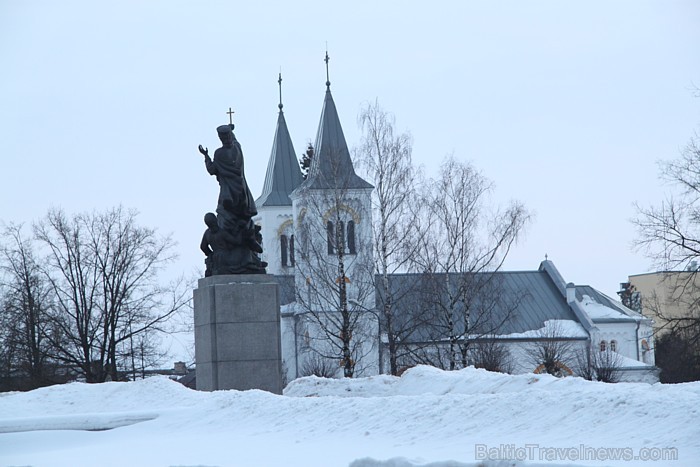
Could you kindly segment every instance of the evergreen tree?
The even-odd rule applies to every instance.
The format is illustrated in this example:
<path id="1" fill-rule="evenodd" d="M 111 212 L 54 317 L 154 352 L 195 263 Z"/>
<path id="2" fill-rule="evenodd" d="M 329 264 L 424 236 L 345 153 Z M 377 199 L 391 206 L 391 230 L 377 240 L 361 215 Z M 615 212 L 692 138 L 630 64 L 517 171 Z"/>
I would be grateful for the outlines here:
<path id="1" fill-rule="evenodd" d="M 304 180 L 306 180 L 308 176 L 310 169 L 314 152 L 314 148 L 310 142 L 304 155 L 303 153 L 300 160 L 300 165 Z"/>

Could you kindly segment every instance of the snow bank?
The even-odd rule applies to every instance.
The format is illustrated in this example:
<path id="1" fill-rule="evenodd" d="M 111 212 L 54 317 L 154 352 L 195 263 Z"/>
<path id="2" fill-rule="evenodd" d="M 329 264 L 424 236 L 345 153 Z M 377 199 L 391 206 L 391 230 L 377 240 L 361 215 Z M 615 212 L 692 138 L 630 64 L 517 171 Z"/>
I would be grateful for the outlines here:
<path id="1" fill-rule="evenodd" d="M 67 466 L 165 465 L 346 467 L 387 466 L 450 466 L 479 465 L 478 449 L 531 445 L 561 448 L 587 446 L 595 448 L 624 447 L 635 449 L 677 447 L 679 460 L 671 464 L 647 462 L 643 465 L 695 465 L 700 455 L 700 383 L 670 385 L 634 383 L 608 384 L 587 382 L 577 378 L 557 379 L 547 375 L 503 375 L 470 368 L 456 372 L 445 372 L 429 367 L 416 367 L 399 378 L 382 376 L 352 380 L 331 380 L 309 377 L 291 383 L 282 397 L 259 391 L 219 391 L 208 393 L 193 391 L 165 378 L 156 377 L 133 383 L 71 384 L 22 393 L 0 394 L 0 465 Z M 558 465 L 635 465 L 624 461 L 548 459 Z M 519 462 L 484 464 L 492 466 L 544 464 L 537 453 Z M 499 457 L 510 458 L 507 449 Z"/>
<path id="2" fill-rule="evenodd" d="M 580 378 L 559 378 L 546 374 L 532 374 L 510 375 L 488 371 L 471 367 L 457 371 L 444 371 L 428 366 L 419 366 L 410 369 L 401 377 L 382 375 L 369 378 L 347 379 L 330 379 L 311 376 L 298 379 L 291 382 L 284 391 L 285 396 L 300 397 L 323 396 L 348 397 L 377 397 L 464 394 L 501 394 L 512 393 L 525 394 L 547 392 L 557 392 L 568 394 L 575 392 L 588 392 L 598 390 L 608 392 L 621 390 L 626 393 L 635 388 L 641 393 L 647 393 L 667 386 L 652 386 L 646 383 L 629 383 L 619 386 L 587 381 Z M 700 384 L 689 386 L 700 392 Z"/>

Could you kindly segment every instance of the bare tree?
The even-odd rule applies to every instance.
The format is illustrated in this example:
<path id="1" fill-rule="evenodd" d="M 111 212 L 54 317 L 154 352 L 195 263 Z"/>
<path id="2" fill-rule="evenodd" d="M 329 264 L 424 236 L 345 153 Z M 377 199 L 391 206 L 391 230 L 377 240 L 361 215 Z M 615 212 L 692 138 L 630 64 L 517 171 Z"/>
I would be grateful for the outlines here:
<path id="1" fill-rule="evenodd" d="M 637 228 L 639 237 L 636 241 L 636 246 L 654 260 L 657 266 L 665 270 L 680 270 L 685 269 L 700 257 L 700 136 L 695 135 L 681 153 L 680 158 L 661 163 L 661 176 L 676 189 L 676 196 L 670 196 L 659 205 L 646 208 L 637 206 L 637 215 L 633 222 Z M 688 311 L 681 315 L 666 314 L 662 306 L 655 312 L 667 325 L 667 329 L 685 334 L 700 354 L 700 291 L 697 268 L 689 267 L 688 274 L 676 275 L 669 291 L 671 296 L 678 297 Z"/>
<path id="2" fill-rule="evenodd" d="M 597 345 L 592 345 L 577 349 L 575 352 L 576 373 L 583 378 L 592 381 L 597 381 L 611 383 L 616 383 L 620 381 L 621 375 L 621 369 L 623 361 L 622 356 L 608 347 L 601 351 L 599 344 Z"/>
<path id="3" fill-rule="evenodd" d="M 514 365 L 513 358 L 505 343 L 499 341 L 495 339 L 487 339 L 477 342 L 469 348 L 470 356 L 470 363 L 477 368 L 482 368 L 489 371 L 505 373 L 512 373 L 514 369 Z"/>
<path id="4" fill-rule="evenodd" d="M 573 375 L 572 367 L 575 362 L 577 349 L 573 341 L 566 338 L 565 333 L 561 326 L 557 322 L 550 323 L 538 331 L 536 340 L 528 344 L 525 348 L 525 356 L 527 360 L 533 367 L 535 373 L 546 373 L 559 377 Z"/>
<path id="5" fill-rule="evenodd" d="M 304 309 L 303 325 L 298 328 L 311 352 L 323 358 L 338 361 L 345 377 L 352 377 L 370 363 L 365 359 L 373 349 L 373 343 L 377 337 L 371 323 L 377 319 L 374 313 L 374 286 L 372 278 L 371 246 L 365 243 L 370 241 L 355 233 L 355 229 L 362 221 L 366 222 L 371 217 L 358 200 L 358 193 L 348 186 L 349 176 L 336 164 L 337 158 L 331 157 L 326 172 L 314 176 L 329 178 L 323 189 L 313 189 L 304 184 L 298 189 L 300 216 L 296 224 L 296 253 L 299 259 L 297 266 L 303 281 L 296 284 L 297 303 Z"/>
<path id="6" fill-rule="evenodd" d="M 414 232 L 425 232 L 414 235 L 411 240 L 419 243 L 416 252 L 411 258 L 411 270 L 422 274 L 425 284 L 423 290 L 425 307 L 433 311 L 433 337 L 437 345 L 431 355 L 451 370 L 468 364 L 469 346 L 474 338 L 495 334 L 509 317 L 509 313 L 515 310 L 518 298 L 506 296 L 499 292 L 498 274 L 510 250 L 529 221 L 530 215 L 522 204 L 513 202 L 503 210 L 489 208 L 489 197 L 493 188 L 491 183 L 472 166 L 449 157 L 442 165 L 437 179 L 428 181 L 417 206 L 421 211 L 412 219 Z"/>
<path id="7" fill-rule="evenodd" d="M 335 377 L 338 369 L 337 365 L 334 365 L 333 362 L 316 354 L 311 354 L 304 362 L 299 376 L 303 377 L 306 376 L 314 376 L 326 378 L 331 378 Z"/>
<path id="8" fill-rule="evenodd" d="M 60 336 L 52 326 L 49 316 L 52 300 L 51 290 L 41 273 L 31 240 L 24 237 L 21 225 L 8 225 L 2 235 L 4 241 L 0 248 L 0 281 L 4 286 L 5 293 L 0 304 L 0 344 L 5 376 L 15 376 L 28 381 L 20 388 L 31 389 L 57 381 L 56 374 L 57 368 L 51 358 L 52 350 L 50 340 L 60 341 Z"/>
<path id="9" fill-rule="evenodd" d="M 157 235 L 156 231 L 136 225 L 136 213 L 119 207 L 102 213 L 80 214 L 69 218 L 61 210 L 51 210 L 45 218 L 34 226 L 35 235 L 48 251 L 41 268 L 56 298 L 51 320 L 67 341 L 52 341 L 57 359 L 80 370 L 88 382 L 99 382 L 120 377 L 120 371 L 128 368 L 134 349 L 134 339 L 142 339 L 153 331 L 163 330 L 169 318 L 185 307 L 190 298 L 184 288 L 176 285 L 165 287 L 158 282 L 158 272 L 175 257 L 171 254 L 172 240 Z M 153 347 L 144 345 L 143 351 Z"/>
<path id="10" fill-rule="evenodd" d="M 407 265 L 418 243 L 410 240 L 411 216 L 413 211 L 409 208 L 417 202 L 415 186 L 418 176 L 412 162 L 412 139 L 409 133 L 394 134 L 395 121 L 393 116 L 384 110 L 376 103 L 366 105 L 360 112 L 358 121 L 364 135 L 356 151 L 362 168 L 375 187 L 372 197 L 373 220 L 372 225 L 376 287 L 379 293 L 380 324 L 382 336 L 386 336 L 390 374 L 397 375 L 399 370 L 398 362 L 401 358 L 400 342 L 409 340 L 417 329 L 417 321 L 409 313 L 399 318 L 395 317 L 395 305 L 413 289 L 406 279 L 390 284 L 390 276 L 407 269 Z"/>

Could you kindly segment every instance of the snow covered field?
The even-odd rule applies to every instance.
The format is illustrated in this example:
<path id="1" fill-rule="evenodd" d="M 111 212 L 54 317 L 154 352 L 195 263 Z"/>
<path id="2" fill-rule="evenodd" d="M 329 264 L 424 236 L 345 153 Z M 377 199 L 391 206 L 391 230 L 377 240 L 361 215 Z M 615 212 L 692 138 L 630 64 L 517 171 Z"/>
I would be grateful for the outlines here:
<path id="1" fill-rule="evenodd" d="M 423 366 L 407 371 L 402 378 L 383 376 L 351 380 L 329 380 L 310 377 L 291 382 L 282 397 L 259 391 L 221 391 L 210 393 L 192 391 L 161 376 L 131 383 L 71 384 L 21 393 L 0 393 L 0 465 L 69 466 L 303 466 L 404 467 L 422 465 L 437 467 L 480 465 L 485 455 L 522 460 L 517 462 L 488 461 L 486 466 L 537 465 L 599 465 L 700 466 L 700 383 L 668 385 L 590 383 L 576 378 L 557 379 L 546 375 L 503 375 L 470 368 L 454 373 Z M 644 461 L 633 457 L 671 456 L 676 452 L 679 460 Z M 630 460 L 615 460 L 610 457 L 619 456 Z"/>

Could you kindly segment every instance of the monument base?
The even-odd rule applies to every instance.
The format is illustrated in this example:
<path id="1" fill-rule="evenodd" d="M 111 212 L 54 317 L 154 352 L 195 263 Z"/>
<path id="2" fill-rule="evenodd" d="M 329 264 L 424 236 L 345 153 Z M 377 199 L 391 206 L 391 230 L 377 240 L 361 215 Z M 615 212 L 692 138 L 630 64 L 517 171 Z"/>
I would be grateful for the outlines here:
<path id="1" fill-rule="evenodd" d="M 195 350 L 196 368 L 196 389 L 206 391 L 233 389 L 239 390 L 260 389 L 280 395 L 283 391 L 280 322 L 280 306 L 278 285 L 273 276 L 265 274 L 244 275 L 217 275 L 198 280 L 198 288 L 194 290 Z"/>

